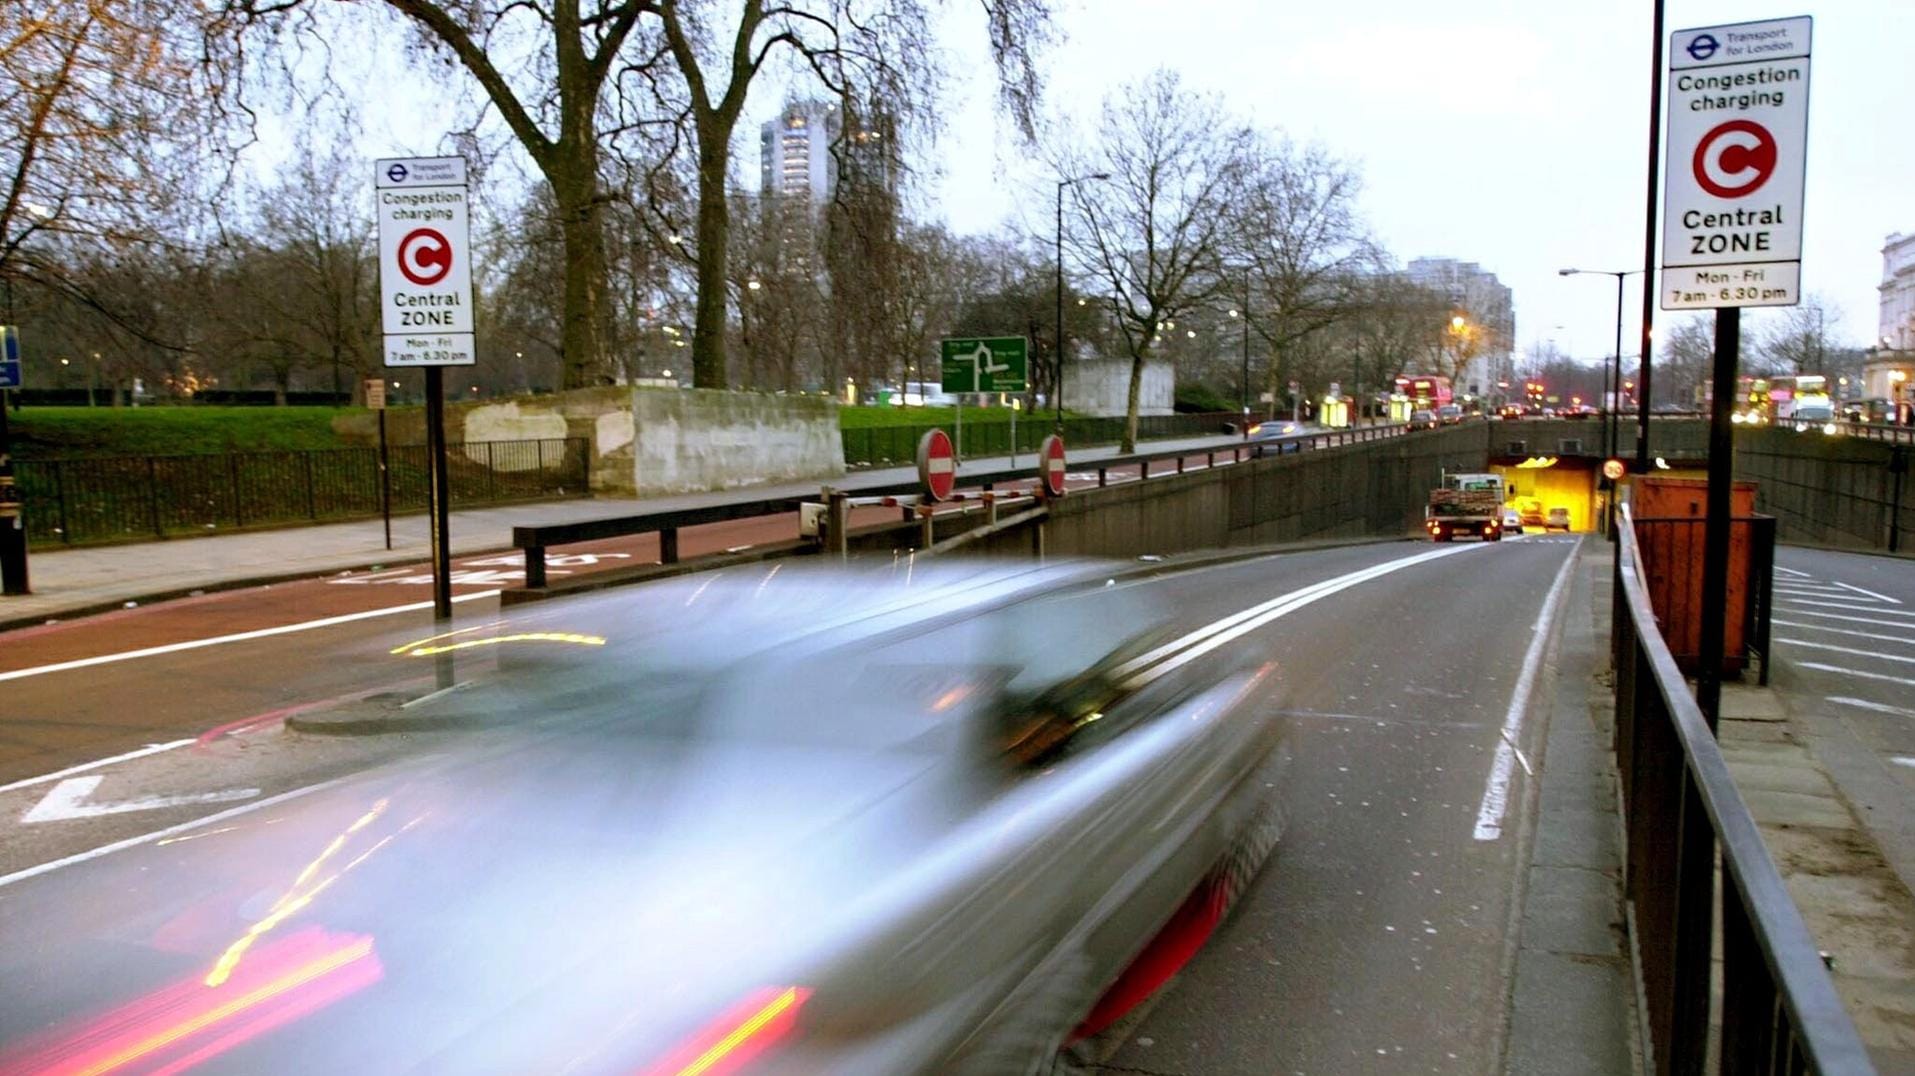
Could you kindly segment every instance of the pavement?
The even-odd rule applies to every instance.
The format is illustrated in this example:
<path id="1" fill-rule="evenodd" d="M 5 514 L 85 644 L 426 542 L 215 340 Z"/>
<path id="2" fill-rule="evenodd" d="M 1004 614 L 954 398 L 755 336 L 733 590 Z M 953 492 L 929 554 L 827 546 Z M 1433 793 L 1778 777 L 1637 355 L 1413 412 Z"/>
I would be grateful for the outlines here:
<path id="1" fill-rule="evenodd" d="M 31 595 L 0 597 L 0 630 L 82 615 L 122 606 L 258 584 L 422 562 L 430 558 L 428 518 L 421 514 L 392 519 L 392 549 L 386 549 L 383 523 L 379 519 L 118 545 L 34 551 L 29 564 Z M 451 554 L 456 557 L 511 550 L 511 527 L 610 518 L 642 512 L 692 508 L 732 501 L 817 494 L 823 484 L 849 490 L 913 480 L 914 466 L 849 472 L 840 478 L 774 483 L 739 489 L 651 498 L 593 498 L 454 511 L 450 514 Z M 1236 437 L 1210 437 L 1152 441 L 1140 447 L 1146 451 L 1198 450 L 1242 443 Z M 978 473 L 1013 467 L 1011 456 L 965 459 L 963 468 Z M 1116 445 L 1071 451 L 1072 466 L 1119 455 Z M 1023 452 L 1015 462 L 1035 468 L 1035 455 Z"/>

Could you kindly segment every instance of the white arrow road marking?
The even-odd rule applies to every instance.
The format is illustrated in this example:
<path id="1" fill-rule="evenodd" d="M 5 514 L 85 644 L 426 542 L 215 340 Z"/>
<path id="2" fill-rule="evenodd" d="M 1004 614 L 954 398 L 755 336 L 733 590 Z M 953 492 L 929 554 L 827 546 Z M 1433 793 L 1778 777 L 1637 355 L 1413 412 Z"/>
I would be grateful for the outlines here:
<path id="1" fill-rule="evenodd" d="M 1898 599 L 1853 585 L 1836 581 L 1835 586 L 1885 602 L 1897 605 L 1903 604 Z"/>
<path id="2" fill-rule="evenodd" d="M 87 799 L 105 778 L 98 774 L 63 779 L 19 819 L 23 824 L 67 820 L 203 803 L 225 802 L 253 798 L 261 793 L 256 787 L 172 796 L 152 796 L 110 803 L 87 803 Z"/>
<path id="3" fill-rule="evenodd" d="M 1778 565 L 1774 567 L 1774 571 L 1802 578 L 1813 578 L 1810 573 L 1784 567 Z"/>

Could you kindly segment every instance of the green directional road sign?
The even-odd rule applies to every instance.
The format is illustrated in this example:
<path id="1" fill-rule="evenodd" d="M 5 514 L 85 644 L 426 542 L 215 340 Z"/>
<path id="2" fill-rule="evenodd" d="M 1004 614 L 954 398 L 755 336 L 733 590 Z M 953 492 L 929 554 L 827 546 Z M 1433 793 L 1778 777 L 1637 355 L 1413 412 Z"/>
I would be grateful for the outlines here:
<path id="1" fill-rule="evenodd" d="M 991 338 L 947 338 L 942 340 L 942 390 L 948 393 L 977 393 L 1022 392 L 1027 390 L 1028 342 L 1025 337 L 995 337 Z"/>

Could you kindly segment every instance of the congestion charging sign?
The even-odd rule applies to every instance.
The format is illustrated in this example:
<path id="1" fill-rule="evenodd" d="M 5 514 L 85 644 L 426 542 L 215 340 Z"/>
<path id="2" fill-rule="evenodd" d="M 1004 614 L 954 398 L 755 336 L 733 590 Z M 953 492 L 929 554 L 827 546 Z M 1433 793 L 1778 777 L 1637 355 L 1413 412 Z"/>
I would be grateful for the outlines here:
<path id="1" fill-rule="evenodd" d="M 1676 31 L 1670 49 L 1661 308 L 1671 310 L 1793 305 L 1798 303 L 1812 18 L 1802 17 Z"/>
<path id="2" fill-rule="evenodd" d="M 475 365 L 466 169 L 463 157 L 379 159 L 375 166 L 380 259 L 381 303 L 386 367 Z"/>

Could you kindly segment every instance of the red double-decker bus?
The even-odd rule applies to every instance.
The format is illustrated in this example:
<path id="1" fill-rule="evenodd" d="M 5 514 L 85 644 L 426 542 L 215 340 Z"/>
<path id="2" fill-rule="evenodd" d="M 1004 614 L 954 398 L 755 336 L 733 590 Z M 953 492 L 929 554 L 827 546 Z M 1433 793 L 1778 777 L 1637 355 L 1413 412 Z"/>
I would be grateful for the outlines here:
<path id="1" fill-rule="evenodd" d="M 1397 391 L 1411 400 L 1416 409 L 1434 410 L 1453 401 L 1451 381 L 1446 377 L 1431 375 L 1407 375 L 1396 378 Z"/>

